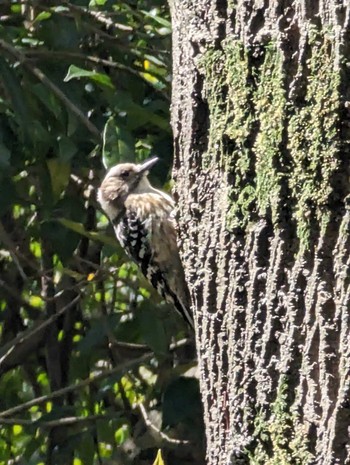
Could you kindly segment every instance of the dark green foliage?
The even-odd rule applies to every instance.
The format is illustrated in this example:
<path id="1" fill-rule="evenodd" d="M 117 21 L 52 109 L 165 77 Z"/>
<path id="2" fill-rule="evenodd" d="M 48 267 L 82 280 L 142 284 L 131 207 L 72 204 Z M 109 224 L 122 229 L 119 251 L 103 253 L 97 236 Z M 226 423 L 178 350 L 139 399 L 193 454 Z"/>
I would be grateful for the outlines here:
<path id="1" fill-rule="evenodd" d="M 176 341 L 186 330 L 172 310 L 156 298 L 137 270 L 125 257 L 96 201 L 96 191 L 106 167 L 123 160 L 140 160 L 156 154 L 162 159 L 153 174 L 153 181 L 161 187 L 169 178 L 172 144 L 169 122 L 170 42 L 169 14 L 164 2 L 155 0 L 113 1 L 98 0 L 65 2 L 36 0 L 32 2 L 2 2 L 0 6 L 0 184 L 0 463 L 85 465 L 107 463 L 131 463 L 146 448 L 168 447 L 161 437 L 141 447 L 135 438 L 145 421 L 138 407 L 142 401 L 147 411 L 156 407 L 160 415 L 162 394 L 169 382 L 178 378 L 183 361 L 190 363 L 178 350 Z M 175 420 L 169 435 L 181 437 Z M 174 370 L 174 359 L 179 367 Z"/>
<path id="2" fill-rule="evenodd" d="M 197 379 L 181 377 L 169 384 L 164 394 L 163 401 L 163 425 L 168 427 L 173 426 L 179 423 L 183 423 L 193 427 L 194 424 L 197 423 L 202 414 L 202 407 L 199 394 L 199 384 Z"/>

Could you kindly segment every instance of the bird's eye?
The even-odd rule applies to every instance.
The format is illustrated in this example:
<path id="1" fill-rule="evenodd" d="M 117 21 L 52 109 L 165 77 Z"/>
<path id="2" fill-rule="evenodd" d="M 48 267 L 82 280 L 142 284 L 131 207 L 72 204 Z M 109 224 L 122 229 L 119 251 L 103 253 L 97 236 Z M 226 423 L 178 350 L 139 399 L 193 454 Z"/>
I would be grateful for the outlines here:
<path id="1" fill-rule="evenodd" d="M 128 178 L 130 174 L 130 171 L 128 170 L 122 170 L 120 174 L 120 177 L 124 179 Z"/>

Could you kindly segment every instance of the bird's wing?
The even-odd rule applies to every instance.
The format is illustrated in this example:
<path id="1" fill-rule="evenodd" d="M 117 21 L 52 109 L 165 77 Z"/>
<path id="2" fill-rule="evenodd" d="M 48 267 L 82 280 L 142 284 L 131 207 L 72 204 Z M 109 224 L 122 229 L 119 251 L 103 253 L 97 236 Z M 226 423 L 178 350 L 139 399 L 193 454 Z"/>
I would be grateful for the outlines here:
<path id="1" fill-rule="evenodd" d="M 178 253 L 176 233 L 172 216 L 173 205 L 171 199 L 166 203 L 159 195 L 149 194 L 149 199 L 144 198 L 142 203 L 136 198 L 134 203 L 132 197 L 126 205 L 127 213 L 117 227 L 116 231 L 118 238 L 129 255 L 139 266 L 144 275 L 163 298 L 174 305 L 177 310 L 192 328 L 193 320 L 191 312 L 189 295 L 182 265 Z"/>

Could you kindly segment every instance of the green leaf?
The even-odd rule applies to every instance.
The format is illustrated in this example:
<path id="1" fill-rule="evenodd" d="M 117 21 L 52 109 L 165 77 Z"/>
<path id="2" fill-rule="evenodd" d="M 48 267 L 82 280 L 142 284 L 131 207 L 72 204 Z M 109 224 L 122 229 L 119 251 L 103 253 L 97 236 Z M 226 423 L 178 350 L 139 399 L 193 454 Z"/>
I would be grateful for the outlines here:
<path id="1" fill-rule="evenodd" d="M 154 352 L 159 355 L 163 355 L 167 353 L 168 349 L 168 344 L 169 342 L 162 322 L 157 311 L 157 306 L 153 304 L 148 300 L 140 305 L 138 310 L 136 314 L 136 319 L 140 326 L 143 338 L 147 345 L 149 345 Z"/>
<path id="2" fill-rule="evenodd" d="M 89 4 L 89 7 L 101 6 L 106 5 L 104 4 L 108 1 L 106 0 L 91 0 Z"/>
<path id="3" fill-rule="evenodd" d="M 113 248 L 118 249 L 118 244 L 117 240 L 104 234 L 99 232 L 87 231 L 84 227 L 82 223 L 77 222 L 64 218 L 60 218 L 56 220 L 67 228 L 83 236 L 87 237 L 92 240 L 101 242 L 106 245 L 112 246 Z"/>
<path id="4" fill-rule="evenodd" d="M 0 142 L 0 168 L 8 168 L 10 165 L 11 152 L 10 151 L 4 144 Z"/>
<path id="5" fill-rule="evenodd" d="M 36 17 L 34 21 L 35 22 L 43 21 L 44 20 L 49 19 L 52 15 L 52 13 L 48 11 L 41 11 Z"/>
<path id="6" fill-rule="evenodd" d="M 85 354 L 93 351 L 96 347 L 101 346 L 103 342 L 107 337 L 107 327 L 113 328 L 119 323 L 120 319 L 120 314 L 112 314 L 102 320 L 96 322 L 87 333 L 85 337 L 78 343 L 77 348 L 80 352 Z"/>
<path id="7" fill-rule="evenodd" d="M 202 406 L 200 396 L 198 380 L 194 378 L 180 377 L 168 385 L 163 397 L 163 427 L 170 426 L 174 426 L 181 422 L 191 424 L 194 419 L 201 417 L 202 411 Z"/>
<path id="8" fill-rule="evenodd" d="M 83 435 L 79 446 L 78 447 L 78 452 L 81 459 L 84 465 L 92 465 L 94 462 L 94 456 L 95 448 L 93 436 L 88 432 L 86 432 L 88 433 Z"/>
<path id="9" fill-rule="evenodd" d="M 69 137 L 61 136 L 60 136 L 58 140 L 59 150 L 59 156 L 60 160 L 66 162 L 71 160 L 77 152 L 78 150 L 77 146 L 73 143 Z"/>
<path id="10" fill-rule="evenodd" d="M 21 83 L 13 69 L 9 66 L 5 59 L 0 56 L 0 73 L 2 84 L 6 89 L 10 98 L 12 105 L 14 113 L 19 120 L 22 132 L 22 137 L 26 139 L 30 136 L 29 130 L 31 122 L 24 92 Z"/>
<path id="11" fill-rule="evenodd" d="M 16 191 L 15 186 L 12 179 L 8 176 L 5 175 L 6 171 L 4 171 L 2 176 L 0 176 L 1 187 L 0 206 L 0 214 L 3 215 L 7 211 L 11 210 L 14 202 L 16 198 Z"/>
<path id="12" fill-rule="evenodd" d="M 22 4 L 17 3 L 19 4 L 15 4 L 11 5 L 11 12 L 16 13 L 21 13 L 22 10 L 20 9 L 22 8 L 21 5 Z"/>
<path id="13" fill-rule="evenodd" d="M 38 465 L 37 455 L 37 451 L 42 447 L 43 439 L 41 436 L 36 437 L 35 431 L 34 431 L 30 441 L 26 444 L 25 451 L 24 455 L 28 461 L 27 463 L 30 465 Z"/>
<path id="14" fill-rule="evenodd" d="M 74 251 L 78 245 L 80 239 L 79 235 L 70 231 L 65 228 L 60 224 L 55 221 L 46 221 L 41 224 L 41 232 L 42 236 L 46 238 L 50 243 L 53 249 L 60 259 L 63 264 L 70 261 L 72 257 Z"/>
<path id="15" fill-rule="evenodd" d="M 32 86 L 30 90 L 47 109 L 54 115 L 55 119 L 60 120 L 62 113 L 62 109 L 61 104 L 54 94 L 48 90 L 46 86 L 40 83 Z"/>
<path id="16" fill-rule="evenodd" d="M 143 10 L 142 12 L 145 16 L 153 19 L 161 25 L 170 29 L 171 27 L 171 23 L 167 20 L 158 14 L 156 13 L 158 12 L 157 9 L 152 9 L 150 12 L 146 11 Z"/>
<path id="17" fill-rule="evenodd" d="M 168 119 L 148 110 L 147 107 L 139 105 L 133 101 L 130 95 L 125 92 L 116 92 L 113 97 L 113 103 L 115 107 L 116 112 L 120 113 L 122 112 L 127 114 L 128 129 L 133 130 L 142 126 L 148 125 L 151 123 L 166 132 L 171 133 L 170 125 Z"/>
<path id="18" fill-rule="evenodd" d="M 55 157 L 51 159 L 47 160 L 47 164 L 50 175 L 53 195 L 55 202 L 59 199 L 62 193 L 68 185 L 71 170 L 70 168 L 70 164 L 63 162 Z"/>
<path id="19" fill-rule="evenodd" d="M 82 77 L 86 77 L 94 81 L 103 86 L 106 86 L 114 89 L 114 86 L 109 76 L 105 74 L 80 68 L 74 65 L 71 65 L 68 70 L 67 74 L 64 79 L 64 82 L 67 82 L 73 79 L 81 78 Z"/>
<path id="20" fill-rule="evenodd" d="M 110 420 L 99 420 L 95 423 L 97 424 L 97 428 L 99 440 L 107 443 L 112 444 L 114 443 L 114 432 L 110 426 Z"/>
<path id="21" fill-rule="evenodd" d="M 115 431 L 114 436 L 115 441 L 118 445 L 122 445 L 130 436 L 130 431 L 126 424 L 123 425 Z"/>
<path id="22" fill-rule="evenodd" d="M 102 157 L 104 166 L 108 168 L 122 161 L 135 161 L 135 141 L 130 131 L 120 126 L 117 126 L 114 118 L 109 118 L 105 126 L 103 134 L 103 146 Z"/>

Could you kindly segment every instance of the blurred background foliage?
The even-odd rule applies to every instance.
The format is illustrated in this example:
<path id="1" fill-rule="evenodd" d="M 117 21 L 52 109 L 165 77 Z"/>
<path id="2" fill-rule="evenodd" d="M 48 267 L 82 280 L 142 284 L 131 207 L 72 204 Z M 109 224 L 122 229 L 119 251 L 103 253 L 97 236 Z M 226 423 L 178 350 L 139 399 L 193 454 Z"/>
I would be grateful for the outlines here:
<path id="1" fill-rule="evenodd" d="M 34 0 L 0 2 L 0 338 L 0 464 L 47 464 L 82 465 L 103 464 L 202 463 L 203 445 L 202 418 L 191 335 L 173 310 L 158 298 L 118 246 L 107 220 L 96 203 L 96 190 L 107 166 L 125 160 L 141 160 L 157 154 L 161 160 L 152 172 L 154 184 L 167 188 L 172 157 L 172 141 L 169 123 L 170 86 L 170 20 L 166 2 L 159 0 L 96 0 L 64 1 Z"/>

